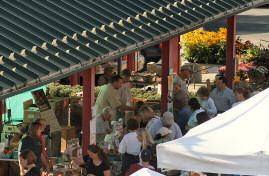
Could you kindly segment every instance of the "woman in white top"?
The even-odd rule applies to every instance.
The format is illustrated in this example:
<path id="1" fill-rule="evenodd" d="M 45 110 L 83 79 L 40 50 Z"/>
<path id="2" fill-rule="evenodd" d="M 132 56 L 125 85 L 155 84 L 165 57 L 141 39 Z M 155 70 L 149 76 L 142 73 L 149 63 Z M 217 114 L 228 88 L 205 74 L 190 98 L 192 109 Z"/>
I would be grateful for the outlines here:
<path id="1" fill-rule="evenodd" d="M 124 154 L 123 159 L 122 168 L 121 170 L 124 175 L 129 169 L 131 165 L 131 164 L 138 163 L 139 161 L 139 155 L 141 147 L 141 142 L 138 141 L 137 136 L 136 130 L 138 129 L 138 124 L 136 120 L 134 119 L 129 119 L 127 123 L 127 129 L 131 132 L 124 136 L 119 146 L 119 150 L 118 148 L 119 153 L 120 153 Z"/>

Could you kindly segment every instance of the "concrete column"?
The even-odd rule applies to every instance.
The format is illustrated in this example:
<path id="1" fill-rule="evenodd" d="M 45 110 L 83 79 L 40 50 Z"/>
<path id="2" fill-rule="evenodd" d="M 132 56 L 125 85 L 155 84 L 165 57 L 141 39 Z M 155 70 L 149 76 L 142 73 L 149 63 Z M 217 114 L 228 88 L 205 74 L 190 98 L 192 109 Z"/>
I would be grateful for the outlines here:
<path id="1" fill-rule="evenodd" d="M 162 93 L 161 100 L 161 114 L 162 114 L 167 111 L 167 107 L 168 99 L 167 95 L 168 93 L 168 84 L 169 66 L 169 41 L 167 41 L 162 43 L 162 82 L 161 95 Z"/>
<path id="2" fill-rule="evenodd" d="M 70 84 L 71 86 L 80 85 L 80 74 L 78 73 L 75 74 L 70 76 Z"/>
<path id="3" fill-rule="evenodd" d="M 95 95 L 94 97 L 95 79 L 95 69 L 94 67 L 83 71 L 83 103 L 82 122 L 82 133 L 83 131 L 82 139 L 82 143 L 83 155 L 86 155 L 87 153 L 87 149 L 90 143 L 90 121 L 92 118 L 92 111 L 91 107 L 95 106 L 94 105 Z"/>
<path id="4" fill-rule="evenodd" d="M 236 16 L 232 16 L 228 18 L 227 19 L 227 35 L 226 52 L 226 72 L 227 82 L 227 86 L 232 89 L 233 87 L 233 82 L 235 71 L 235 64 L 236 50 L 235 46 L 236 36 Z"/>

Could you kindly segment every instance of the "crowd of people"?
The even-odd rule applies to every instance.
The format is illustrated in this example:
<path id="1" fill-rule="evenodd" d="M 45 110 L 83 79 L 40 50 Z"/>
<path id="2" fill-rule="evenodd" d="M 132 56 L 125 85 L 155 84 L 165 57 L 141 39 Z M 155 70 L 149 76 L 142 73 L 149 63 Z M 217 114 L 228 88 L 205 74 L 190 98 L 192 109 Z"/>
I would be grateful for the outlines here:
<path id="1" fill-rule="evenodd" d="M 113 98 L 119 100 L 116 107 L 113 103 L 105 102 L 102 101 L 106 98 L 102 98 L 102 89 L 97 98 L 96 106 L 100 106 L 98 102 L 102 102 L 107 106 L 118 109 L 118 116 L 125 120 L 126 130 L 120 143 L 118 151 L 124 155 L 123 159 L 122 172 L 124 176 L 134 172 L 134 170 L 142 167 L 146 167 L 157 171 L 156 145 L 180 138 L 186 134 L 190 129 L 205 122 L 210 119 L 214 118 L 217 114 L 222 113 L 235 106 L 249 97 L 245 93 L 245 89 L 241 88 L 235 89 L 234 92 L 227 87 L 227 81 L 225 77 L 217 77 L 216 87 L 212 91 L 210 86 L 201 86 L 197 92 L 198 98 L 190 98 L 188 92 L 186 84 L 186 80 L 192 73 L 192 69 L 187 64 L 181 68 L 180 74 L 173 79 L 173 95 L 172 99 L 173 103 L 173 112 L 165 112 L 161 117 L 155 114 L 151 107 L 147 106 L 144 102 L 140 101 L 136 102 L 133 109 L 132 109 L 129 101 L 131 97 L 129 81 L 130 73 L 127 69 L 122 71 L 123 78 L 117 76 L 116 82 L 125 82 L 124 90 L 114 85 L 114 90 L 111 90 L 110 96 L 113 94 Z M 126 119 L 124 111 L 134 111 L 133 117 Z M 112 76 L 111 81 L 106 87 L 113 85 L 113 81 L 116 76 Z M 116 118 L 111 116 L 110 116 L 110 120 Z M 144 154 L 148 156 L 143 159 Z M 124 106 L 129 108 L 120 108 Z M 108 88 L 102 88 L 105 90 Z"/>
<path id="2" fill-rule="evenodd" d="M 104 140 L 105 136 L 112 132 L 109 122 L 120 119 L 124 119 L 122 137 L 119 144 L 118 152 L 123 154 L 122 175 L 129 175 L 142 168 L 146 168 L 157 171 L 157 161 L 156 146 L 162 143 L 181 138 L 192 128 L 203 123 L 221 113 L 239 104 L 243 101 L 248 98 L 248 92 L 243 88 L 237 88 L 233 91 L 227 87 L 227 82 L 225 77 L 218 77 L 216 87 L 212 91 L 210 86 L 201 86 L 197 92 L 198 98 L 190 98 L 188 92 L 185 79 L 189 77 L 193 70 L 188 66 L 183 66 L 179 75 L 173 80 L 173 112 L 165 112 L 162 116 L 156 115 L 152 108 L 141 101 L 136 102 L 133 109 L 131 100 L 130 71 L 126 69 L 122 71 L 121 76 L 117 75 L 111 75 L 111 67 L 107 66 L 105 71 L 108 75 L 104 75 L 98 83 L 106 84 L 100 91 L 95 103 L 96 109 L 96 142 Z M 44 143 L 41 134 L 44 130 L 46 125 L 44 119 L 39 119 L 31 124 L 28 132 L 28 136 L 22 139 L 19 148 L 21 175 L 34 174 L 38 175 L 42 168 L 49 170 L 52 164 L 44 149 Z M 97 145 L 90 145 L 88 149 L 88 155 L 84 156 L 83 160 L 85 164 L 86 171 L 88 175 L 107 176 L 111 175 L 109 160 L 103 150 Z M 130 117 L 126 113 L 130 111 L 135 113 Z M 25 174 L 25 167 L 28 170 Z"/>

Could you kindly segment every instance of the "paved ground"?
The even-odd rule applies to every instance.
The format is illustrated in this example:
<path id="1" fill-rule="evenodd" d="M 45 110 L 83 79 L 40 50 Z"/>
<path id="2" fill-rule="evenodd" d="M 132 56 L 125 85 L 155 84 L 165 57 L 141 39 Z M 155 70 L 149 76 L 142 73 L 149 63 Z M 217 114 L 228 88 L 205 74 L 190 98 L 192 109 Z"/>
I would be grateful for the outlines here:
<path id="1" fill-rule="evenodd" d="M 255 8 L 237 15 L 237 36 L 241 36 L 244 41 L 249 40 L 256 45 L 260 45 L 261 43 L 264 47 L 269 45 L 269 7 L 264 7 L 262 8 Z M 197 92 L 200 86 L 205 85 L 205 81 L 209 78 L 212 82 L 213 81 L 217 72 L 218 67 L 214 67 L 207 70 L 208 72 L 207 74 L 203 74 L 202 77 L 202 83 L 190 84 L 188 88 L 190 92 Z M 221 27 L 226 27 L 226 20 L 222 20 L 211 25 L 205 27 L 206 30 L 212 31 L 216 31 Z"/>
<path id="2" fill-rule="evenodd" d="M 244 40 L 249 40 L 258 46 L 261 42 L 264 46 L 269 44 L 269 7 L 265 7 L 261 8 L 262 7 L 258 8 L 255 8 L 242 13 L 237 15 L 237 36 L 242 36 L 243 41 Z M 207 31 L 208 30 L 216 31 L 221 27 L 226 27 L 226 20 L 222 20 L 211 25 L 205 27 Z M 266 42 L 262 40 L 267 40 L 267 42 Z"/>

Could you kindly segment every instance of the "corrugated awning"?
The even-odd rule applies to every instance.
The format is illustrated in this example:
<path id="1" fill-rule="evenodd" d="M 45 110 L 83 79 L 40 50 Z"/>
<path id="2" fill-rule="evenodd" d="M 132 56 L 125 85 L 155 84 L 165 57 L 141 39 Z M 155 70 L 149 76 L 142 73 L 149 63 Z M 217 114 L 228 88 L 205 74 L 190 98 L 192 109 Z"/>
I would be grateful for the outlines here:
<path id="1" fill-rule="evenodd" d="M 247 10 L 269 2 L 269 0 L 183 0 L 179 1 L 169 0 L 102 0 L 18 0 L 0 0 L 0 88 L 0 100 L 71 75 L 97 65 L 159 43 L 170 39 L 207 24 Z"/>

